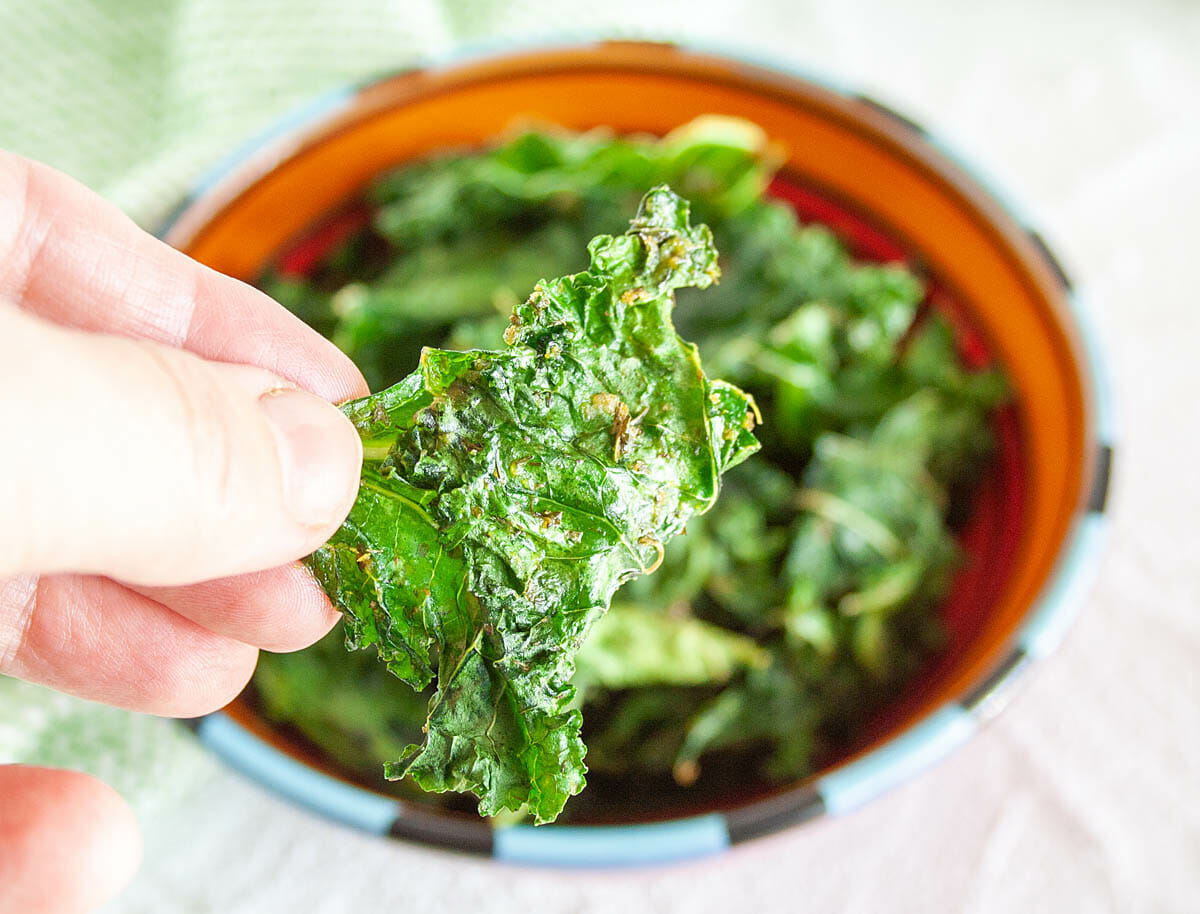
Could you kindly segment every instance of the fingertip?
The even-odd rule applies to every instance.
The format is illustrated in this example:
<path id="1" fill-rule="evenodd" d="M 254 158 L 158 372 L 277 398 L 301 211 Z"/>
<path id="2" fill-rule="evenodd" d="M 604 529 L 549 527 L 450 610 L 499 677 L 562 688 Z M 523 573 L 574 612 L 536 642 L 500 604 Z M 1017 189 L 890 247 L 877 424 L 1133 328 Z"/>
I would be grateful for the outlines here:
<path id="1" fill-rule="evenodd" d="M 333 343 L 326 340 L 328 354 L 323 363 L 329 366 L 327 371 L 313 372 L 309 375 L 310 380 L 305 386 L 337 405 L 370 395 L 370 390 L 365 378 L 355 363 Z"/>
<path id="2" fill-rule="evenodd" d="M 164 694 L 170 705 L 158 712 L 166 716 L 185 718 L 200 717 L 225 707 L 240 694 L 253 676 L 258 661 L 258 648 L 232 639 L 214 636 L 210 640 L 209 654 L 193 664 L 185 658 L 173 672 L 180 678 L 178 684 L 165 690 Z"/>
<path id="3" fill-rule="evenodd" d="M 313 394 L 295 389 L 270 390 L 260 398 L 259 405 L 273 433 L 278 455 L 285 505 L 295 520 L 312 534 L 314 548 L 324 542 L 344 520 L 353 505 L 358 490 L 362 460 L 362 441 L 352 423 L 340 410 Z"/>
<path id="4" fill-rule="evenodd" d="M 75 797 L 72 803 L 76 816 L 82 810 L 87 811 L 77 832 L 86 844 L 86 852 L 79 871 L 89 873 L 89 881 L 106 900 L 114 896 L 133 879 L 140 866 L 144 852 L 142 834 L 132 808 L 116 790 L 104 782 L 85 774 L 74 772 L 59 772 L 76 780 Z"/>
<path id="5" fill-rule="evenodd" d="M 252 309 L 256 313 L 271 313 L 280 327 L 265 329 L 260 318 L 256 326 L 246 327 L 238 339 L 239 345 L 250 350 L 245 362 L 260 365 L 335 404 L 366 396 L 370 393 L 366 380 L 353 360 L 331 341 L 319 334 L 299 317 L 261 290 L 240 282 L 262 300 L 263 307 Z M 222 284 L 238 282 L 209 270 L 215 283 Z M 285 334 L 290 338 L 288 345 L 281 347 L 279 337 Z"/>
<path id="6" fill-rule="evenodd" d="M 298 562 L 285 570 L 289 599 L 287 604 L 288 623 L 275 628 L 259 647 L 274 652 L 285 653 L 305 649 L 325 637 L 341 619 L 341 614 L 332 604 L 327 594 L 307 567 Z"/>
<path id="7" fill-rule="evenodd" d="M 274 652 L 289 652 L 305 648 L 325 636 L 341 617 L 304 563 L 296 562 L 289 565 L 180 587 L 137 587 L 133 589 L 212 632 Z"/>
<path id="8" fill-rule="evenodd" d="M 258 648 L 206 630 L 179 617 L 175 623 L 177 640 L 155 658 L 153 670 L 143 663 L 140 670 L 135 662 L 114 703 L 136 710 L 171 718 L 197 718 L 221 709 L 234 700 L 246 686 L 253 674 L 257 664 Z M 174 615 L 169 609 L 160 606 L 159 612 Z"/>
<path id="9" fill-rule="evenodd" d="M 154 621 L 156 629 L 160 624 L 170 629 L 169 639 L 155 646 L 152 658 L 133 657 L 129 663 L 129 675 L 118 703 L 129 708 L 167 717 L 182 718 L 200 717 L 223 708 L 238 696 L 252 677 L 257 664 L 258 648 L 237 639 L 215 633 L 161 605 L 148 607 L 148 611 L 159 615 Z M 141 598 L 140 594 L 129 592 L 131 598 Z"/>
<path id="10" fill-rule="evenodd" d="M 0 913 L 43 914 L 91 911 L 113 898 L 132 879 L 142 861 L 142 836 L 132 809 L 116 791 L 94 777 L 79 772 L 15 765 L 0 767 L 0 886 Z"/>
<path id="11" fill-rule="evenodd" d="M 303 649 L 325 637 L 341 617 L 308 569 L 297 561 L 290 565 L 179 587 L 139 587 L 133 589 L 210 631 L 261 649 L 283 654 Z"/>

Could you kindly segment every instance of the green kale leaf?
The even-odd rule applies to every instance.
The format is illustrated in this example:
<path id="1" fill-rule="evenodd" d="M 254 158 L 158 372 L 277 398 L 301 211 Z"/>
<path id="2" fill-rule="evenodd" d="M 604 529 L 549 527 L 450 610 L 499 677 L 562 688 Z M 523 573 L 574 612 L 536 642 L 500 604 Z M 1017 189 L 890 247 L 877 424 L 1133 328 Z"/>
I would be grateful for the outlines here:
<path id="1" fill-rule="evenodd" d="M 679 339 L 671 320 L 675 288 L 708 286 L 717 278 L 716 253 L 708 227 L 689 224 L 687 204 L 664 186 L 648 192 L 626 235 L 595 237 L 588 271 L 538 284 L 527 302 L 514 308 L 503 351 L 423 349 L 417 371 L 393 387 L 343 407 L 364 439 L 364 464 L 359 498 L 340 531 L 306 561 L 346 619 L 348 646 L 375 647 L 392 672 L 417 690 L 435 684 L 421 742 L 384 767 L 388 778 L 412 777 L 424 789 L 472 791 L 484 815 L 525 808 L 537 823 L 552 821 L 584 783 L 584 749 L 571 679 L 579 646 L 622 582 L 658 567 L 665 543 L 717 499 L 720 475 L 756 450 L 754 402 L 734 386 L 705 377 L 695 346 Z"/>
<path id="2" fill-rule="evenodd" d="M 617 601 L 598 622 L 576 658 L 576 671 L 572 683 L 583 696 L 593 688 L 618 689 L 651 685 L 699 685 L 728 682 L 734 673 L 744 669 L 768 666 L 770 654 L 749 637 L 683 614 L 675 615 L 647 610 L 636 605 Z"/>

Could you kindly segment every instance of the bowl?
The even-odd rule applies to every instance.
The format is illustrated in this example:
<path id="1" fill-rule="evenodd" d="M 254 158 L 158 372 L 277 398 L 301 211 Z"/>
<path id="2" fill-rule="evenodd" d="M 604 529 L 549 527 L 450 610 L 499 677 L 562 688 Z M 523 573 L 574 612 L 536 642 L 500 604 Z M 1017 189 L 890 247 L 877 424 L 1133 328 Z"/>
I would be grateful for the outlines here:
<path id="1" fill-rule="evenodd" d="M 484 145 L 517 120 L 531 118 L 580 130 L 604 124 L 618 131 L 660 134 L 707 112 L 740 116 L 760 124 L 783 151 L 784 163 L 771 192 L 793 204 L 802 218 L 830 225 L 859 257 L 919 262 L 938 305 L 967 331 L 968 346 L 1004 365 L 1015 399 L 996 419 L 998 454 L 961 539 L 971 560 L 959 574 L 943 610 L 949 645 L 874 722 L 862 743 L 802 783 L 688 800 L 649 797 L 649 811 L 599 814 L 583 825 L 502 825 L 388 796 L 347 780 L 309 745 L 259 716 L 245 695 L 218 713 L 189 723 L 226 762 L 295 802 L 367 831 L 523 863 L 605 865 L 661 862 L 709 854 L 823 815 L 843 815 L 920 770 L 963 741 L 1003 705 L 1019 672 L 1058 643 L 1098 555 L 1112 455 L 1111 432 L 1097 357 L 1088 342 L 1072 283 L 1037 231 L 922 127 L 869 97 L 803 77 L 781 67 L 673 44 L 600 42 L 458 57 L 325 95 L 216 168 L 177 209 L 162 232 L 166 241 L 218 270 L 251 282 L 275 259 L 338 215 L 380 172 L 441 149 Z"/>

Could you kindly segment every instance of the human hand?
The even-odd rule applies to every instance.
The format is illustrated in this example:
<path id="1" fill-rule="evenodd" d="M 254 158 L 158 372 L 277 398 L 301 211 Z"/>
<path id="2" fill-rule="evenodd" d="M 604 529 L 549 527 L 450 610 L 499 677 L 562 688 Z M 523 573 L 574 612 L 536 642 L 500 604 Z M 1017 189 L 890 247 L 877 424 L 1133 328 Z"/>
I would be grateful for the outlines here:
<path id="1" fill-rule="evenodd" d="M 87 189 L 45 166 L 0 151 L 0 484 L 0 672 L 90 699 L 166 716 L 197 716 L 222 706 L 240 691 L 253 671 L 258 649 L 296 650 L 316 641 L 336 622 L 336 613 L 297 559 L 321 545 L 343 521 L 356 495 L 361 457 L 360 439 L 333 402 L 367 393 L 365 382 L 347 357 L 262 293 L 201 266 L 151 237 Z M 140 859 L 140 840 L 131 812 L 110 788 L 84 774 L 0 765 L 0 914 L 84 911 L 100 904 L 130 878 Z"/>

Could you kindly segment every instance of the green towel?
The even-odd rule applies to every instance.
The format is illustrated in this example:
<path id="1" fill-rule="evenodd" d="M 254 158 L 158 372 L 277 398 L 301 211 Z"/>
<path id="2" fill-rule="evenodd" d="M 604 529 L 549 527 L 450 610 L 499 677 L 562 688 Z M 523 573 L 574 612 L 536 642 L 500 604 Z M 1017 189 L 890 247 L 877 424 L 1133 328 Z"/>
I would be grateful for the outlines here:
<path id="1" fill-rule="evenodd" d="M 0 146 L 45 161 L 71 174 L 117 203 L 142 224 L 153 225 L 206 167 L 292 109 L 321 92 L 473 45 L 501 46 L 542 36 L 613 36 L 720 35 L 723 12 L 704 15 L 704 4 L 688 6 L 687 19 L 679 21 L 673 5 L 553 2 L 332 0 L 295 3 L 276 0 L 56 0 L 47 3 L 0 0 Z"/>

